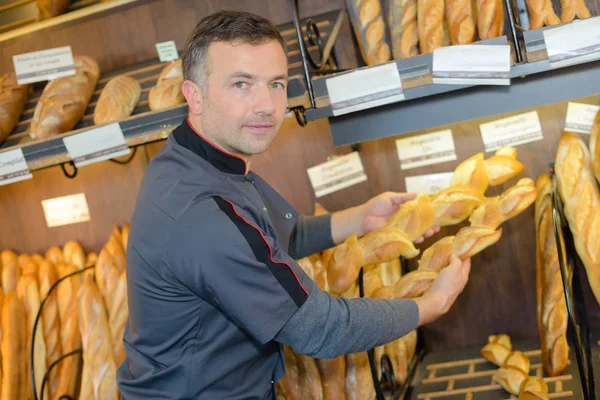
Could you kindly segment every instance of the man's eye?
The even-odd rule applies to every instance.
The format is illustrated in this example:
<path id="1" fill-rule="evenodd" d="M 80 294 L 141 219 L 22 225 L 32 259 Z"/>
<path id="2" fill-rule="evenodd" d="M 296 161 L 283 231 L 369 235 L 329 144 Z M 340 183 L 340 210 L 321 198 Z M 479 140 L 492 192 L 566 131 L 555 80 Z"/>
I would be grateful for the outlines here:
<path id="1" fill-rule="evenodd" d="M 234 88 L 235 87 L 239 89 L 243 89 L 247 87 L 247 83 L 245 82 L 237 82 L 234 84 Z"/>
<path id="2" fill-rule="evenodd" d="M 284 84 L 280 82 L 274 82 L 276 83 L 272 83 L 272 88 L 278 89 L 282 89 L 284 88 Z"/>

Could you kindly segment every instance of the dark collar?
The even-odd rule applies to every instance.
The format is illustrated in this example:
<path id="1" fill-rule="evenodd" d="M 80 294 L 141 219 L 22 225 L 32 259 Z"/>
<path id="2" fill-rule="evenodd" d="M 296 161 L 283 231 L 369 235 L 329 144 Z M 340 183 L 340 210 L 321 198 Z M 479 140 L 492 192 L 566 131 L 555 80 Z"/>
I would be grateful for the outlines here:
<path id="1" fill-rule="evenodd" d="M 239 157 L 220 149 L 209 141 L 199 132 L 195 129 L 186 117 L 182 124 L 173 131 L 173 135 L 177 143 L 193 152 L 210 163 L 222 172 L 233 174 L 245 175 L 246 171 L 246 164 L 244 160 Z"/>

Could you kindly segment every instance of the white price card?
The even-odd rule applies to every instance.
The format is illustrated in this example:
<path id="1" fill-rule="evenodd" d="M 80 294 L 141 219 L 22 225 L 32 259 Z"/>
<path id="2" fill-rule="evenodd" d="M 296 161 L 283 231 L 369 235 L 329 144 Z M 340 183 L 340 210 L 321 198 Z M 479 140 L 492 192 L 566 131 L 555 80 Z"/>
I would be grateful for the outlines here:
<path id="1" fill-rule="evenodd" d="M 315 193 L 316 197 L 321 197 L 362 182 L 366 181 L 367 178 L 358 152 L 353 152 L 347 155 L 339 157 L 325 163 L 312 167 L 307 170 L 310 181 Z"/>
<path id="2" fill-rule="evenodd" d="M 424 194 L 431 195 L 438 193 L 440 191 L 450 187 L 453 174 L 453 172 L 445 172 L 441 173 L 430 174 L 406 177 L 405 180 L 406 188 L 406 192 L 414 192 L 419 196 Z"/>
<path id="3" fill-rule="evenodd" d="M 555 28 L 544 30 L 543 33 L 550 64 L 553 69 L 597 59 L 600 59 L 600 16 L 588 19 L 575 21 Z"/>
<path id="4" fill-rule="evenodd" d="M 537 112 L 534 111 L 498 120 L 480 125 L 480 129 L 482 138 L 486 152 L 494 151 L 503 146 L 512 146 L 531 142 L 544 139 L 541 124 Z"/>
<path id="5" fill-rule="evenodd" d="M 404 100 L 405 97 L 403 93 L 400 76 L 395 62 L 362 69 L 326 79 L 326 84 L 334 117 L 337 116 Z"/>
<path id="6" fill-rule="evenodd" d="M 70 46 L 56 48 L 12 56 L 16 75 L 19 84 L 26 84 L 55 79 L 61 77 L 75 75 L 75 69 L 72 51 Z"/>
<path id="7" fill-rule="evenodd" d="M 109 125 L 99 127 L 62 139 L 71 158 L 77 167 L 79 167 L 101 161 L 129 154 L 130 150 L 126 143 L 123 133 L 118 123 L 114 123 Z"/>
<path id="8" fill-rule="evenodd" d="M 449 161 L 453 161 L 457 159 L 455 151 L 455 147 L 451 130 L 440 131 L 396 140 L 396 145 L 401 169 L 405 170 Z"/>
<path id="9" fill-rule="evenodd" d="M 432 76 L 434 84 L 464 84 L 497 85 L 510 85 L 510 46 L 506 45 L 458 45 L 434 49 L 433 56 Z"/>
<path id="10" fill-rule="evenodd" d="M 173 61 L 179 59 L 178 51 L 176 45 L 175 41 L 166 41 L 168 42 L 156 43 L 156 47 L 159 58 L 161 62 L 166 62 Z"/>
<path id="11" fill-rule="evenodd" d="M 565 124 L 565 130 L 578 133 L 586 134 L 590 134 L 596 115 L 600 109 L 600 107 L 593 105 L 570 102 L 568 102 L 567 113 Z"/>
<path id="12" fill-rule="evenodd" d="M 84 193 L 77 194 L 49 199 L 41 201 L 47 225 L 49 228 L 67 225 L 82 222 L 90 221 L 90 215 L 86 197 Z"/>
<path id="13" fill-rule="evenodd" d="M 0 153 L 0 185 L 5 185 L 32 178 L 32 175 L 25 159 L 22 149 L 16 149 Z"/>

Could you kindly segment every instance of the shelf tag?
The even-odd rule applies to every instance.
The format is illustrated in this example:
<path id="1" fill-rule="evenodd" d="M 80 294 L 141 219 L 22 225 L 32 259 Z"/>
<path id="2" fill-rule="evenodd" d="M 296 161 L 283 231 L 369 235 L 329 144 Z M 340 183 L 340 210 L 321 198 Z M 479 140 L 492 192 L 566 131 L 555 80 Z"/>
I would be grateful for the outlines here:
<path id="1" fill-rule="evenodd" d="M 333 113 L 336 116 L 371 108 L 404 100 L 405 97 L 403 93 L 400 76 L 395 62 L 379 65 L 380 66 L 369 67 L 326 79 L 326 84 Z"/>
<path id="2" fill-rule="evenodd" d="M 13 62 L 18 83 L 20 85 L 56 79 L 56 78 L 74 75 L 76 71 L 75 69 L 71 47 L 67 46 L 23 54 L 13 56 Z"/>
<path id="3" fill-rule="evenodd" d="M 486 152 L 494 151 L 503 146 L 513 146 L 543 139 L 543 134 L 539 117 L 536 111 L 530 112 L 486 123 L 480 125 L 480 129 L 482 138 Z"/>
<path id="4" fill-rule="evenodd" d="M 21 148 L 0 153 L 0 185 L 5 185 L 32 178 L 33 177 L 27 164 L 22 150 Z"/>
<path id="5" fill-rule="evenodd" d="M 367 178 L 358 152 L 353 152 L 347 155 L 339 157 L 319 165 L 312 167 L 307 170 L 310 181 L 317 198 L 324 196 L 365 181 Z"/>
<path id="6" fill-rule="evenodd" d="M 157 43 L 155 44 L 158 54 L 159 58 L 161 62 L 166 62 L 173 61 L 179 59 L 178 51 L 176 45 L 175 41 L 166 41 L 168 42 Z"/>
<path id="7" fill-rule="evenodd" d="M 439 173 L 405 177 L 406 192 L 414 192 L 419 196 L 424 194 L 433 195 L 444 189 L 450 187 L 453 174 L 453 172 L 445 172 Z"/>
<path id="8" fill-rule="evenodd" d="M 68 152 L 76 167 L 79 167 L 125 155 L 130 154 L 130 150 L 126 143 L 123 133 L 118 122 L 107 125 L 92 129 L 72 136 L 66 137 L 63 140 Z"/>
<path id="9" fill-rule="evenodd" d="M 67 225 L 82 222 L 90 221 L 90 215 L 86 197 L 84 193 L 77 194 L 49 199 L 41 201 L 47 225 L 49 228 Z"/>
<path id="10" fill-rule="evenodd" d="M 414 168 L 456 160 L 455 148 L 451 129 L 396 140 L 396 144 L 401 170 L 405 170 Z"/>
<path id="11" fill-rule="evenodd" d="M 570 102 L 568 104 L 565 125 L 565 130 L 583 134 L 590 134 L 596 115 L 600 109 L 600 107 L 593 105 Z"/>
<path id="12" fill-rule="evenodd" d="M 551 68 L 558 68 L 593 60 L 600 59 L 600 16 L 582 20 L 577 20 L 567 24 L 555 28 L 544 30 L 543 33 Z"/>
<path id="13" fill-rule="evenodd" d="M 506 45 L 457 45 L 448 47 L 438 48 L 433 51 L 433 60 L 432 75 L 434 84 L 454 84 L 461 85 L 465 84 L 488 85 L 510 85 L 510 46 Z"/>

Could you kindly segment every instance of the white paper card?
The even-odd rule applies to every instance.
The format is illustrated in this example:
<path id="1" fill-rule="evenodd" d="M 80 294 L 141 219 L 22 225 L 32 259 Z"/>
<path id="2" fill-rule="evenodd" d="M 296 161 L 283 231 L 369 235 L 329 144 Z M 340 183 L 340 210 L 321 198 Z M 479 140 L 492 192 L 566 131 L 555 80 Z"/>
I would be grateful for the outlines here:
<path id="1" fill-rule="evenodd" d="M 442 173 L 439 173 L 405 177 L 406 192 L 414 192 L 419 196 L 424 194 L 431 195 L 435 194 L 444 189 L 450 187 L 453 174 L 453 172 L 446 172 Z"/>
<path id="2" fill-rule="evenodd" d="M 67 225 L 82 222 L 90 221 L 90 215 L 86 198 L 85 193 L 80 193 L 78 194 L 43 200 L 42 205 L 47 225 L 49 228 L 54 227 Z"/>
<path id="3" fill-rule="evenodd" d="M 339 157 L 325 163 L 312 167 L 307 170 L 310 181 L 317 198 L 324 196 L 367 180 L 367 178 L 358 152 L 353 152 L 347 155 Z"/>
<path id="4" fill-rule="evenodd" d="M 22 54 L 13 56 L 13 61 L 17 78 L 19 84 L 26 84 L 55 79 L 61 77 L 73 75 L 76 74 L 71 47 L 66 46 L 57 48 L 46 50 Z"/>
<path id="5" fill-rule="evenodd" d="M 156 47 L 160 61 L 165 62 L 173 61 L 179 59 L 178 51 L 176 45 L 175 41 L 166 41 L 168 42 L 156 43 Z"/>
<path id="6" fill-rule="evenodd" d="M 88 165 L 97 162 L 129 154 L 130 150 L 126 143 L 123 133 L 118 123 L 114 123 L 109 125 L 99 127 L 63 139 L 65 145 L 71 158 L 77 167 Z"/>
<path id="7" fill-rule="evenodd" d="M 539 118 L 538 113 L 534 111 L 498 120 L 480 125 L 480 129 L 482 138 L 486 152 L 494 151 L 503 146 L 513 146 L 543 139 L 543 134 Z"/>
<path id="8" fill-rule="evenodd" d="M 396 145 L 401 169 L 404 170 L 456 160 L 455 147 L 451 130 L 440 131 L 396 140 Z"/>
<path id="9" fill-rule="evenodd" d="M 583 20 L 577 20 L 559 27 L 545 30 L 543 32 L 549 59 L 552 68 L 562 67 L 597 59 L 600 59 L 600 16 L 595 17 Z"/>
<path id="10" fill-rule="evenodd" d="M 599 106 L 584 104 L 580 103 L 568 102 L 567 113 L 565 124 L 565 130 L 578 133 L 586 134 L 590 134 L 596 115 L 600 109 Z"/>
<path id="11" fill-rule="evenodd" d="M 506 45 L 458 45 L 434 49 L 433 60 L 432 75 L 434 84 L 476 84 L 499 85 L 510 85 L 510 46 Z"/>
<path id="12" fill-rule="evenodd" d="M 0 153 L 0 185 L 5 185 L 32 178 L 32 175 L 25 159 L 22 149 L 17 149 Z"/>
<path id="13" fill-rule="evenodd" d="M 405 97 L 403 93 L 400 76 L 395 62 L 392 62 L 378 66 L 366 68 L 326 79 L 326 83 L 332 109 L 334 116 L 337 116 L 404 100 Z"/>

